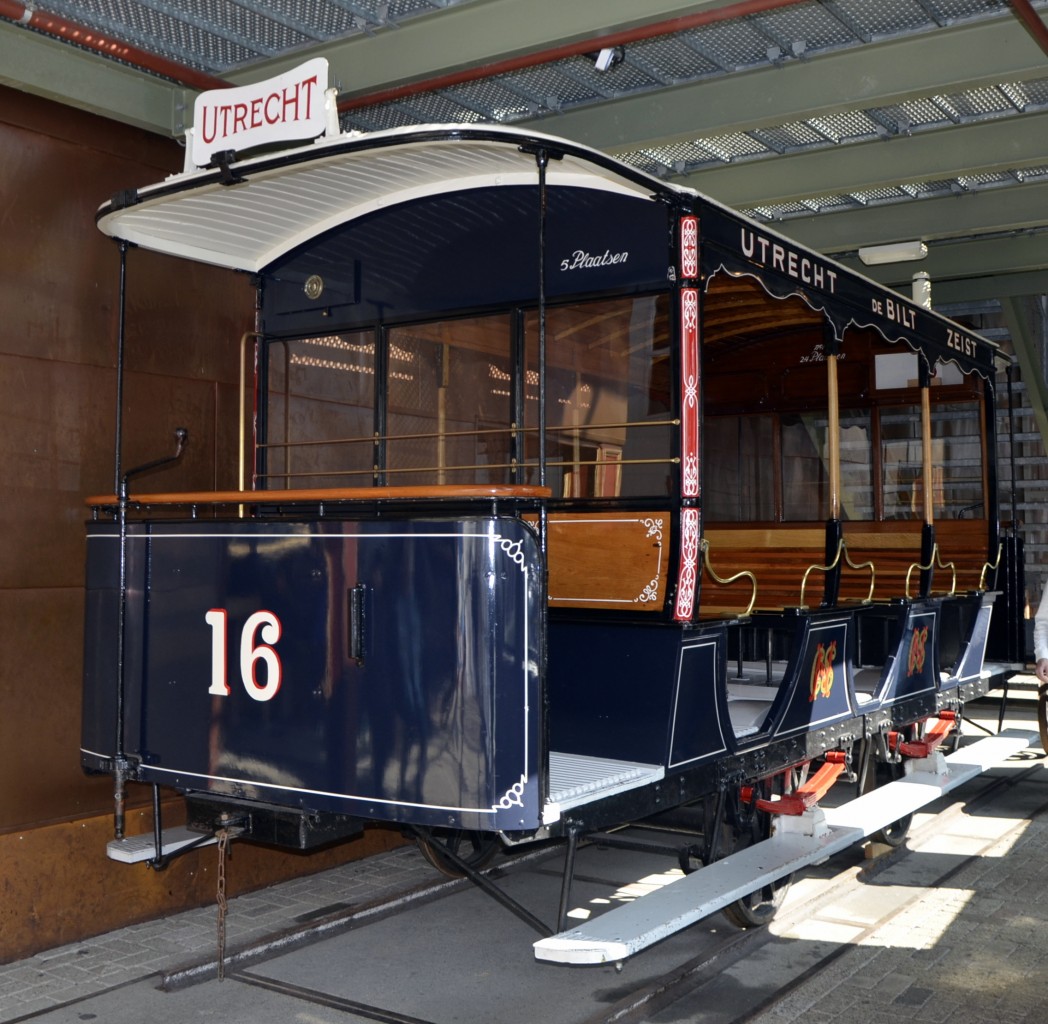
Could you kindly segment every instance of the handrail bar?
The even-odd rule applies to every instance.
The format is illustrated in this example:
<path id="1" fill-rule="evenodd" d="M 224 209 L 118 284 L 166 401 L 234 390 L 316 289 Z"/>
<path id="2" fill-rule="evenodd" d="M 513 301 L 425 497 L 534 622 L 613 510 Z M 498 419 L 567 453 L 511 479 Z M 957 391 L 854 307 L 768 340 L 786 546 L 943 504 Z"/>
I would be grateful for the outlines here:
<path id="1" fill-rule="evenodd" d="M 528 468 L 537 468 L 537 460 L 528 460 L 506 463 L 459 464 L 440 467 L 430 465 L 414 467 L 386 467 L 380 471 L 386 475 L 434 472 L 438 470 L 445 473 L 485 470 Z M 615 467 L 633 465 L 679 465 L 679 456 L 666 458 L 622 459 L 612 463 L 600 460 L 547 460 L 546 467 L 567 467 L 590 466 Z M 257 480 L 276 478 L 283 479 L 310 477 L 374 476 L 378 471 L 373 467 L 357 469 L 320 469 L 304 470 L 291 473 L 280 471 L 256 475 Z"/>
<path id="2" fill-rule="evenodd" d="M 949 591 L 942 591 L 948 596 L 953 596 L 956 592 L 956 567 L 954 562 L 943 563 L 940 558 L 938 542 L 933 544 L 932 557 L 927 565 L 916 563 L 911 564 L 907 571 L 905 589 L 906 598 L 911 600 L 910 588 L 911 576 L 914 571 L 926 572 L 937 566 L 941 569 L 950 569 L 952 573 L 952 584 Z"/>
<path id="3" fill-rule="evenodd" d="M 293 441 L 273 441 L 257 444 L 258 449 L 284 449 L 328 445 L 344 445 L 395 441 L 484 436 L 496 434 L 536 434 L 539 427 L 511 424 L 504 427 L 490 427 L 449 431 L 436 431 L 400 434 L 374 434 L 351 437 Z M 567 425 L 547 425 L 547 433 L 556 433 L 641 427 L 680 426 L 679 417 L 670 419 L 611 422 L 601 422 Z"/>
<path id="4" fill-rule="evenodd" d="M 986 589 L 986 575 L 988 571 L 996 571 L 1000 565 L 1003 549 L 1003 543 L 999 542 L 995 561 L 993 563 L 985 562 L 981 571 L 978 590 L 982 591 Z"/>
<path id="5" fill-rule="evenodd" d="M 866 604 L 872 603 L 875 586 L 876 574 L 875 564 L 871 561 L 858 564 L 853 563 L 848 555 L 845 540 L 841 538 L 833 561 L 828 567 L 815 564 L 809 566 L 802 578 L 800 593 L 800 607 L 806 607 L 804 599 L 806 587 L 809 575 L 814 571 L 828 573 L 834 570 L 841 561 L 842 555 L 848 567 L 856 571 L 868 568 L 871 574 L 870 588 L 866 597 L 861 603 Z"/>
<path id="6" fill-rule="evenodd" d="M 727 578 L 721 578 L 712 567 L 709 556 L 710 545 L 708 540 L 704 538 L 701 542 L 701 548 L 703 556 L 704 567 L 714 582 L 720 585 L 729 585 L 744 577 L 748 577 L 752 585 L 751 595 L 748 607 L 741 617 L 749 617 L 756 602 L 757 590 L 757 581 L 756 576 L 751 570 L 743 570 Z"/>

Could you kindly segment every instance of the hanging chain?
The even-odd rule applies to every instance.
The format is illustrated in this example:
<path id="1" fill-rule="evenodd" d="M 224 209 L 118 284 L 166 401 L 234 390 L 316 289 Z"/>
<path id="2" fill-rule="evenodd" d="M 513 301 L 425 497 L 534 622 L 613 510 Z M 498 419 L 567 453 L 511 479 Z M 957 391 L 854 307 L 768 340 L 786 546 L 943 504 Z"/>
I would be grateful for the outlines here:
<path id="1" fill-rule="evenodd" d="M 222 828 L 215 833 L 218 844 L 218 857 L 216 901 L 218 909 L 217 924 L 217 971 L 219 981 L 224 980 L 226 933 L 226 920 L 228 904 L 226 894 L 226 864 L 230 838 L 230 833 L 228 829 Z"/>

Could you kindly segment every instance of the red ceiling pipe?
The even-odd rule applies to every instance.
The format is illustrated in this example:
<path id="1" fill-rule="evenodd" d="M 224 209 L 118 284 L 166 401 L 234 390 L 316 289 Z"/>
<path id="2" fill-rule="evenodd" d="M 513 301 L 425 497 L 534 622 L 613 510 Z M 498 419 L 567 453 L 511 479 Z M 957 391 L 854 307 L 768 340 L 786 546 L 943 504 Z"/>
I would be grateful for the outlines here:
<path id="1" fill-rule="evenodd" d="M 337 109 L 343 111 L 377 104 L 437 90 L 609 48 L 626 45 L 647 39 L 810 1 L 806 0 L 741 0 L 735 3 L 715 10 L 703 11 L 565 45 L 435 77 L 340 101 Z"/>
<path id="2" fill-rule="evenodd" d="M 1048 28 L 1034 9 L 1028 0 L 1010 0 L 1010 3 L 1016 14 L 1043 51 L 1048 55 Z"/>
<path id="3" fill-rule="evenodd" d="M 26 5 L 18 0 L 0 0 L 0 17 L 4 18 L 65 42 L 73 44 L 172 80 L 191 89 L 202 90 L 229 87 L 230 83 L 205 73 L 200 72 L 110 37 L 96 30 L 83 26 L 51 13 Z"/>

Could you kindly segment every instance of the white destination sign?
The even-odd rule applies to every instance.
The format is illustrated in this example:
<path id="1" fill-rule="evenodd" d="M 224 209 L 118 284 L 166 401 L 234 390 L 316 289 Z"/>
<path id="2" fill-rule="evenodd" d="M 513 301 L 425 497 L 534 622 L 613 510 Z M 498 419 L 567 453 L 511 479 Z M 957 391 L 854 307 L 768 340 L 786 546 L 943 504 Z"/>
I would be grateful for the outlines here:
<path id="1" fill-rule="evenodd" d="M 326 129 L 325 100 L 329 64 L 325 58 L 314 58 L 294 69 L 276 77 L 249 86 L 212 90 L 200 94 L 195 100 L 191 152 L 192 162 L 199 167 L 207 165 L 215 154 L 226 150 L 241 151 L 268 143 L 316 138 Z"/>

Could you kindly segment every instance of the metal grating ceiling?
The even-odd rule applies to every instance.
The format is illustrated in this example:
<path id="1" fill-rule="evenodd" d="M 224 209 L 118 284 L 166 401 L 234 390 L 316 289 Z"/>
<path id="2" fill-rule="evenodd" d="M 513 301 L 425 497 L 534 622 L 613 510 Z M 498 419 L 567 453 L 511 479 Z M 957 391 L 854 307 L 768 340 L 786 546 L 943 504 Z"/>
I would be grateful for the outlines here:
<path id="1" fill-rule="evenodd" d="M 480 111 L 486 119 L 510 122 L 688 83 L 743 72 L 790 60 L 810 60 L 818 56 L 889 39 L 1009 15 L 1008 0 L 953 0 L 947 3 L 924 0 L 814 0 L 808 3 L 652 39 L 626 47 L 622 63 L 606 72 L 596 72 L 592 62 L 582 57 L 572 57 L 458 88 L 448 100 L 461 105 L 463 122 Z M 382 129 L 401 123 L 421 123 L 418 97 L 349 112 L 343 116 L 345 129 L 366 131 Z M 521 101 L 518 105 L 485 103 L 483 94 L 492 81 Z M 1048 6 L 1045 0 L 1035 0 L 1035 6 Z"/>
<path id="2" fill-rule="evenodd" d="M 540 53 L 529 65 L 433 89 L 420 88 L 401 98 L 370 104 L 355 99 L 342 105 L 341 124 L 345 131 L 371 131 L 430 122 L 538 123 L 542 129 L 558 135 L 557 117 L 627 100 L 656 96 L 663 90 L 735 77 L 745 90 L 746 73 L 797 64 L 815 65 L 819 58 L 905 38 L 1015 18 L 1010 0 L 801 0 L 782 7 L 762 10 L 739 4 L 740 15 L 681 31 L 638 37 L 623 47 L 619 64 L 601 73 L 586 54 L 543 60 Z M 487 0 L 45 0 L 47 10 L 195 71 L 220 77 L 288 54 L 324 55 L 325 46 L 403 26 L 413 19 L 455 8 L 484 10 Z M 977 82 L 969 89 L 908 98 L 905 102 L 836 111 L 789 122 L 634 147 L 617 147 L 618 156 L 656 176 L 673 179 L 750 162 L 832 150 L 852 144 L 920 135 L 993 120 L 1012 119 L 1020 132 L 1022 118 L 1048 110 L 1048 76 L 1030 81 Z M 1013 169 L 966 179 L 906 181 L 779 204 L 752 204 L 748 211 L 760 218 L 782 220 L 831 210 L 856 209 L 929 197 L 1008 187 L 1043 180 L 1043 172 L 1018 165 Z M 1048 0 L 1030 0 L 1040 13 L 1048 9 Z"/>
<path id="3" fill-rule="evenodd" d="M 452 7 L 468 0 L 255 0 L 249 4 L 236 0 L 46 0 L 47 10 L 193 69 L 220 76 L 240 67 L 310 46 L 397 25 L 416 16 Z"/>

